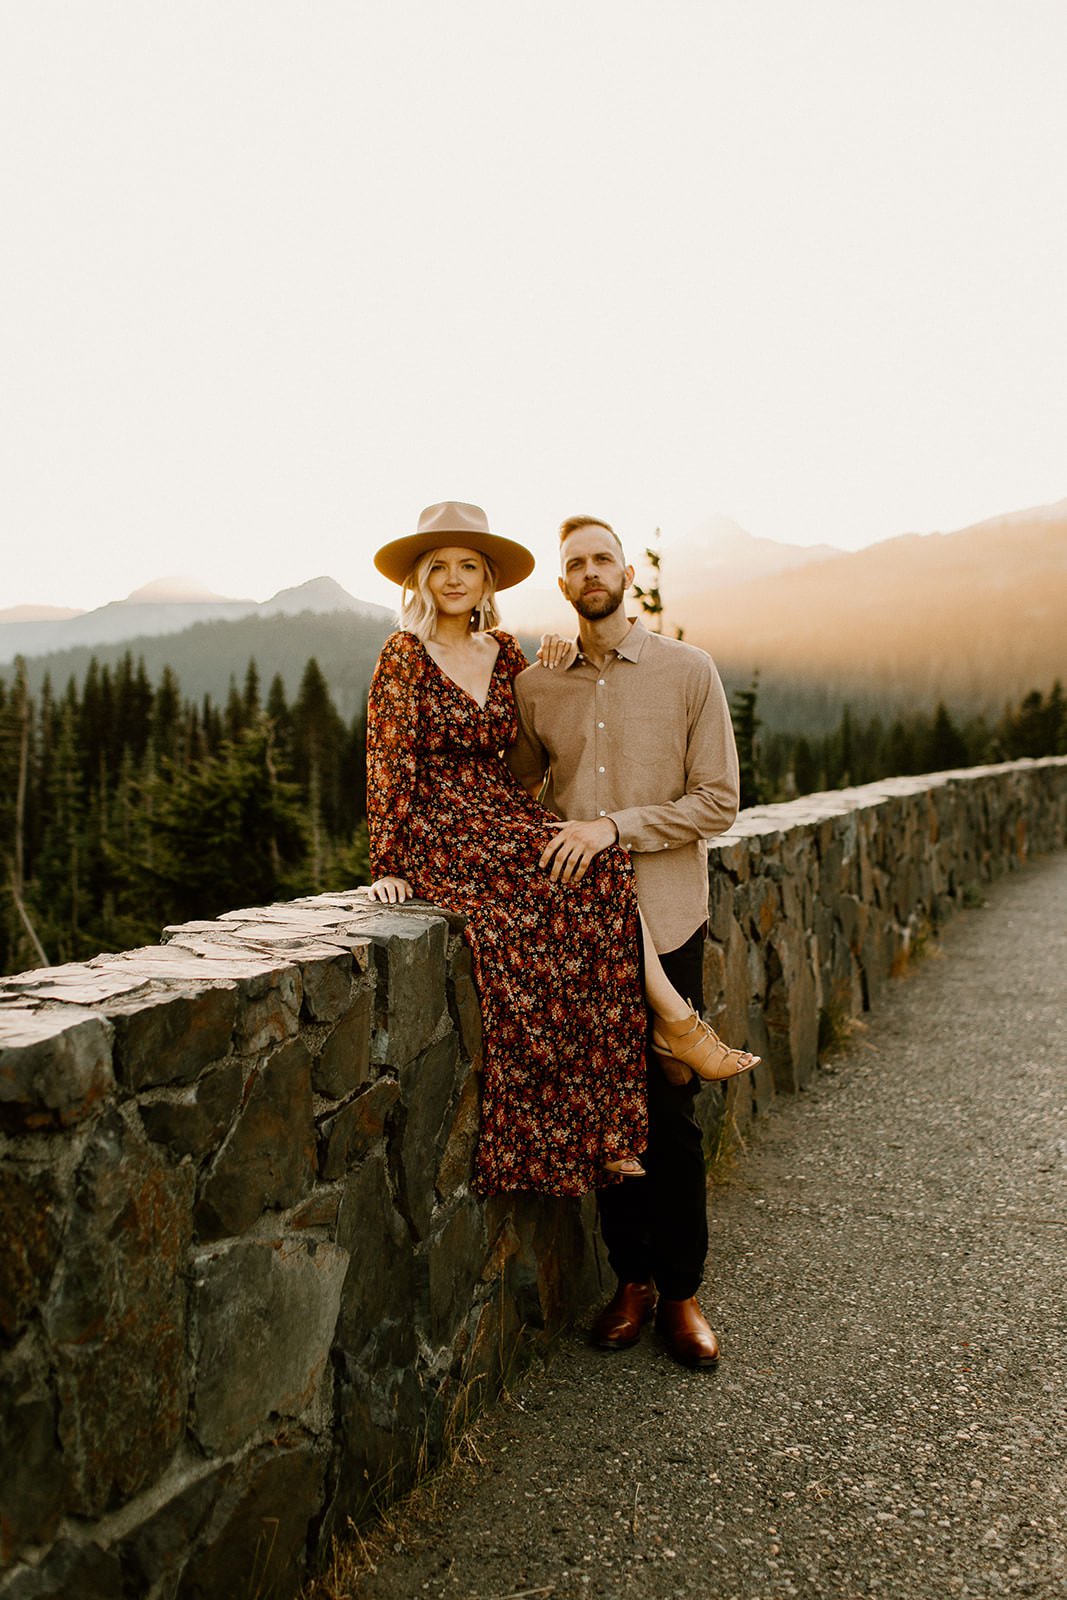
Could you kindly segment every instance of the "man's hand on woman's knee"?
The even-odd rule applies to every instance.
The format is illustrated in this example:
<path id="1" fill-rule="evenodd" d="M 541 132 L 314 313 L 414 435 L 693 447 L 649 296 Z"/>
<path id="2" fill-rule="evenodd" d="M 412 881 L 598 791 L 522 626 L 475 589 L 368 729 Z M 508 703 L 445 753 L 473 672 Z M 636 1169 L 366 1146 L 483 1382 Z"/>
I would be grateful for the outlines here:
<path id="1" fill-rule="evenodd" d="M 604 817 L 585 821 L 571 821 L 561 824 L 552 840 L 542 853 L 538 864 L 543 868 L 549 868 L 551 880 L 566 883 L 581 880 L 595 856 L 617 842 L 618 830 L 612 818 Z"/>

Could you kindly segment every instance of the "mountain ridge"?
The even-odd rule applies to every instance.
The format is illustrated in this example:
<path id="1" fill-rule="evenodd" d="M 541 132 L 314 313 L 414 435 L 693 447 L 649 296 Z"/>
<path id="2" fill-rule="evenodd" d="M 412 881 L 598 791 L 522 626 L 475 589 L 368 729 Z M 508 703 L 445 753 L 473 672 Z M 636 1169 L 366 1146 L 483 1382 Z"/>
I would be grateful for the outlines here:
<path id="1" fill-rule="evenodd" d="M 868 715 L 930 708 L 941 698 L 956 712 L 999 713 L 1004 704 L 1067 675 L 1067 505 L 1067 501 L 1006 514 L 945 534 L 903 534 L 854 552 L 840 552 L 732 586 L 696 586 L 669 549 L 662 554 L 666 631 L 681 623 L 688 640 L 710 650 L 730 691 L 760 674 L 760 714 L 767 726 L 825 732 L 846 703 Z M 231 678 L 240 680 L 253 656 L 264 684 L 278 671 L 293 694 L 309 655 L 317 658 L 345 717 L 359 712 L 377 652 L 394 623 L 391 611 L 348 598 L 354 609 L 340 610 L 335 580 L 322 578 L 283 592 L 241 618 L 198 621 L 180 633 L 148 634 L 107 644 L 89 643 L 31 658 L 30 683 L 38 687 L 46 670 L 56 687 L 84 673 L 92 654 L 112 665 L 129 649 L 156 682 L 166 664 L 177 673 L 185 696 L 224 698 Z M 524 616 L 513 590 L 503 597 L 504 624 L 531 646 L 544 627 L 573 632 L 574 614 L 557 595 L 550 615 Z M 307 609 L 315 599 L 328 610 Z"/>
<path id="2" fill-rule="evenodd" d="M 333 578 L 319 577 L 280 591 L 264 602 L 215 596 L 195 579 L 162 578 L 134 590 L 125 600 L 113 601 L 95 609 L 58 618 L 0 620 L 0 667 L 20 655 L 35 658 L 84 646 L 100 648 L 141 641 L 147 638 L 177 635 L 204 621 L 236 621 L 249 616 L 298 615 L 305 611 L 320 614 L 342 612 L 382 619 L 392 614 L 387 608 L 349 595 Z M 200 599 L 142 598 L 146 595 L 182 593 L 174 585 L 194 586 L 201 591 Z"/>
<path id="3" fill-rule="evenodd" d="M 718 516 L 704 520 L 693 532 L 677 540 L 657 541 L 654 536 L 642 550 L 627 548 L 627 557 L 636 570 L 636 582 L 647 587 L 653 575 L 645 553 L 648 548 L 659 549 L 668 604 L 682 574 L 681 587 L 712 577 L 719 587 L 758 579 L 788 569 L 803 567 L 813 560 L 829 559 L 847 554 L 831 545 L 800 546 L 750 534 L 730 517 Z M 526 583 L 507 594 L 503 607 L 507 626 L 538 632 L 572 626 L 573 613 L 553 582 L 549 584 Z"/>
<path id="4" fill-rule="evenodd" d="M 948 533 L 901 535 L 835 559 L 719 591 L 690 589 L 668 613 L 668 624 L 682 624 L 688 637 L 732 669 L 822 683 L 829 689 L 948 700 L 986 707 L 1067 674 L 1067 499 L 1051 505 L 1003 515 Z"/>

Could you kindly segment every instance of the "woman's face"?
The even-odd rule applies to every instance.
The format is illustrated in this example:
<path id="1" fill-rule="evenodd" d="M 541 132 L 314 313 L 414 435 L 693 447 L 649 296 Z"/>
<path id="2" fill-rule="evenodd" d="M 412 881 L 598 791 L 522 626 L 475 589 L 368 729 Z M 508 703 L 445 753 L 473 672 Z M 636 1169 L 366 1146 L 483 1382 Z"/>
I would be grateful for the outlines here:
<path id="1" fill-rule="evenodd" d="M 436 551 L 427 575 L 427 584 L 439 613 L 455 616 L 474 610 L 480 605 L 485 588 L 486 572 L 483 558 L 479 552 L 464 547 L 447 547 Z"/>

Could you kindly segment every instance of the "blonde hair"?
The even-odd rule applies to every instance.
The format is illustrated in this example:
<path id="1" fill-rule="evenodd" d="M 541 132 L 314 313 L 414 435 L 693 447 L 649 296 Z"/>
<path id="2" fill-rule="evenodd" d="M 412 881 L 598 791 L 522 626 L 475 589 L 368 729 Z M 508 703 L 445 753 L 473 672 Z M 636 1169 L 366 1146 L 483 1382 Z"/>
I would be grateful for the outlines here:
<path id="1" fill-rule="evenodd" d="M 423 555 L 404 581 L 398 621 L 400 628 L 413 633 L 424 643 L 433 638 L 437 616 L 437 606 L 428 585 L 429 573 L 438 555 L 437 549 Z M 472 631 L 484 631 L 497 627 L 500 619 L 495 603 L 498 574 L 494 563 L 481 552 L 475 552 L 482 559 L 485 576 L 485 586 L 480 604 L 472 615 Z"/>
<path id="2" fill-rule="evenodd" d="M 618 547 L 620 555 L 625 563 L 625 553 L 620 539 L 612 526 L 602 519 L 593 516 L 580 514 L 566 518 L 561 524 L 559 531 L 560 545 L 573 533 L 585 527 L 598 527 L 604 529 L 614 540 Z"/>

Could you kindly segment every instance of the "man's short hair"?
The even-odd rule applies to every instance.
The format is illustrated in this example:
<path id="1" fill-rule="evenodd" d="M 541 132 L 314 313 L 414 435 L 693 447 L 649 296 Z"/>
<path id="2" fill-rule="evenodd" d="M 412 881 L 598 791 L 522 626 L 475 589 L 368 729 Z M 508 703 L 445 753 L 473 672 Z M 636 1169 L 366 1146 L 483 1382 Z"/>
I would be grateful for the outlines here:
<path id="1" fill-rule="evenodd" d="M 578 514 L 567 518 L 560 525 L 559 536 L 561 545 L 572 532 L 587 527 L 599 527 L 608 532 L 615 541 L 622 557 L 625 562 L 625 554 L 621 541 L 612 526 L 602 519 L 594 516 Z"/>

